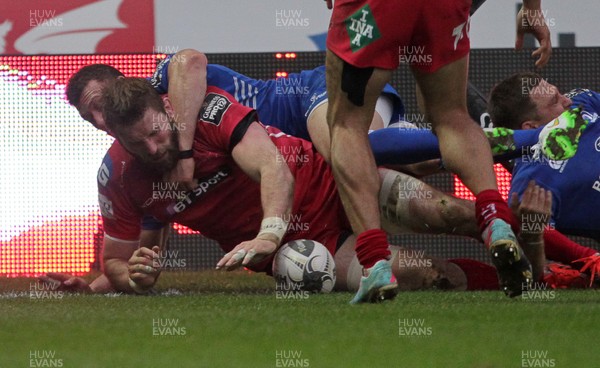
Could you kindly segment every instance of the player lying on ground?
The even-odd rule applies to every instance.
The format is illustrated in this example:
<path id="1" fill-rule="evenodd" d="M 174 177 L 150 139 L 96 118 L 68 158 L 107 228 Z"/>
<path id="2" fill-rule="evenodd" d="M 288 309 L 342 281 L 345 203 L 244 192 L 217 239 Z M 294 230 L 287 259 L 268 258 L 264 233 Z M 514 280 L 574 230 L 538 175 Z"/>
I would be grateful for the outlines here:
<path id="1" fill-rule="evenodd" d="M 184 106 L 193 106 L 195 96 L 204 94 L 207 81 L 222 86 L 236 94 L 243 103 L 258 107 L 260 115 L 275 122 L 286 122 L 284 128 L 295 134 L 307 136 L 309 131 L 315 130 L 327 133 L 324 113 L 326 106 L 325 83 L 323 68 L 303 72 L 290 78 L 301 83 L 301 93 L 280 93 L 285 86 L 278 85 L 278 81 L 256 81 L 218 65 L 206 65 L 204 55 L 192 50 L 183 50 L 173 57 L 168 59 L 160 65 L 153 79 L 155 86 L 158 90 L 164 88 L 177 94 L 186 96 Z M 67 90 L 69 101 L 77 107 L 82 117 L 101 130 L 107 130 L 100 111 L 98 97 L 102 89 L 109 81 L 123 75 L 117 70 L 106 65 L 93 65 L 83 68 L 71 78 Z M 385 121 L 392 121 L 403 114 L 403 106 L 396 92 L 389 85 L 382 95 L 382 106 L 385 106 Z M 199 93 L 186 94 L 182 84 L 190 81 L 200 81 L 196 87 Z M 79 284 L 81 280 L 69 280 L 68 275 L 52 275 L 64 282 Z M 152 233 L 155 225 L 149 220 L 150 230 L 145 223 L 143 233 Z M 379 127 L 382 123 L 382 118 L 377 113 L 374 122 L 374 127 Z M 186 139 L 184 135 L 179 134 L 180 142 Z M 179 118 L 190 114 L 176 113 Z M 181 171 L 173 170 L 170 175 L 172 179 L 173 174 Z M 177 170 L 181 161 L 190 161 L 182 158 L 178 163 Z M 187 135 L 194 132 L 193 125 Z M 179 127 L 186 124 L 178 122 Z M 321 107 L 325 103 L 325 108 Z"/>
<path id="2" fill-rule="evenodd" d="M 146 249 L 137 249 L 141 217 L 147 213 L 164 222 L 177 222 L 196 230 L 217 241 L 227 253 L 217 267 L 231 269 L 244 265 L 256 270 L 269 272 L 272 255 L 282 242 L 306 238 L 321 242 L 334 254 L 341 258 L 343 248 L 352 254 L 353 236 L 346 237 L 350 231 L 332 180 L 330 169 L 319 154 L 314 152 L 310 143 L 284 134 L 273 128 L 266 129 L 257 122 L 254 110 L 239 105 L 231 96 L 211 86 L 199 115 L 193 151 L 196 175 L 199 179 L 199 186 L 180 200 L 153 200 L 153 184 L 162 182 L 164 173 L 172 169 L 178 158 L 174 124 L 163 108 L 163 102 L 147 81 L 136 79 L 120 79 L 109 85 L 104 102 L 105 121 L 118 140 L 111 148 L 104 162 L 108 168 L 113 161 L 125 162 L 121 169 L 109 172 L 109 180 L 99 183 L 99 188 L 105 233 L 104 270 L 116 290 L 141 292 L 154 285 L 157 273 L 144 274 L 150 265 L 139 264 L 137 272 L 129 272 L 128 259 L 138 256 L 137 262 L 153 262 L 145 257 L 156 257 L 155 253 Z M 445 263 L 424 273 L 439 273 L 430 283 L 442 278 L 451 288 L 464 287 L 464 274 Z M 368 298 L 374 300 L 388 293 L 396 293 L 396 289 L 382 289 Z M 402 276 L 409 285 L 413 277 Z M 339 288 L 346 289 L 341 276 Z M 166 98 L 166 111 L 172 111 Z M 120 146 L 119 142 L 133 155 L 135 159 Z M 426 282 L 419 279 L 418 284 L 422 285 Z M 446 274 L 446 268 L 454 269 Z"/>
<path id="3" fill-rule="evenodd" d="M 286 132 L 313 141 L 317 150 L 327 158 L 329 150 L 329 133 L 325 126 L 325 113 L 328 103 L 324 88 L 323 72 L 321 68 L 296 74 L 291 74 L 288 80 L 257 81 L 226 68 L 209 65 L 199 66 L 208 69 L 209 81 L 232 93 L 237 100 L 248 106 L 257 107 L 259 114 L 267 124 L 276 126 Z M 408 129 L 404 125 L 395 129 L 382 129 L 373 132 L 370 137 L 377 164 L 402 165 L 439 157 L 439 150 L 437 139 L 430 131 Z M 524 148 L 537 143 L 539 131 L 509 131 L 505 129 L 496 129 L 487 133 L 493 151 L 501 159 L 519 156 Z M 386 92 L 391 90 L 388 84 L 378 100 L 371 128 L 381 126 L 380 121 L 394 125 L 394 117 L 403 108 L 397 94 Z M 170 92 L 179 93 L 169 85 L 169 74 L 175 71 L 171 63 L 192 60 L 187 54 L 199 54 L 194 50 L 184 50 L 176 55 L 167 57 L 159 66 L 153 77 L 153 84 L 160 93 Z M 469 111 L 479 118 L 485 110 L 485 101 L 474 87 L 469 88 Z M 178 97 L 182 100 L 188 101 L 187 108 L 199 108 L 199 104 L 195 107 L 194 92 L 187 90 L 188 95 Z M 296 86 L 301 93 L 286 90 L 286 86 Z M 394 111 L 390 121 L 385 111 Z M 191 134 L 194 130 L 187 128 L 186 133 Z M 423 173 L 432 171 L 427 169 L 418 171 Z M 385 99 L 391 99 L 391 107 Z M 415 172 L 415 166 L 410 171 Z M 436 169 L 440 165 L 435 163 Z"/>
<path id="4" fill-rule="evenodd" d="M 314 126 L 312 115 L 313 110 L 317 110 L 316 116 L 321 116 L 325 128 L 324 114 L 319 107 L 326 100 L 324 71 L 322 67 L 295 75 L 281 84 L 276 81 L 257 81 L 218 65 L 207 65 L 205 55 L 193 50 L 183 50 L 160 64 L 152 80 L 158 90 L 162 88 L 168 89 L 172 94 L 173 105 L 177 108 L 178 126 L 190 126 L 189 134 L 179 134 L 179 147 L 189 147 L 195 127 L 189 123 L 189 116 L 196 117 L 208 83 L 219 86 L 235 95 L 244 104 L 258 108 L 261 115 L 272 121 L 285 122 L 285 129 L 301 136 L 307 136 Z M 117 69 L 104 65 L 92 65 L 83 68 L 72 77 L 67 88 L 67 96 L 72 105 L 77 107 L 82 117 L 101 130 L 108 131 L 103 120 L 98 100 L 99 94 L 107 82 L 123 75 Z M 186 169 L 192 160 L 181 158 L 174 169 L 166 176 L 169 180 L 179 184 L 182 189 L 194 188 L 193 169 Z M 385 106 L 386 122 L 403 115 L 403 105 L 395 90 L 388 86 L 382 95 L 382 106 Z M 148 218 L 143 225 L 142 238 L 151 240 L 141 244 L 149 246 L 162 243 L 153 242 L 152 238 L 161 224 Z M 81 279 L 59 274 L 49 275 L 74 287 L 87 288 Z M 374 122 L 374 129 L 383 125 L 382 120 L 377 113 Z M 94 290 L 100 285 L 108 286 L 106 282 L 99 283 L 95 282 L 91 285 Z M 293 80 L 300 82 L 301 86 L 291 82 Z M 289 91 L 283 91 L 287 84 Z"/>
<path id="5" fill-rule="evenodd" d="M 97 98 L 101 90 L 100 86 L 105 85 L 109 79 L 113 79 L 121 75 L 116 69 L 102 65 L 95 65 L 84 68 L 73 77 L 67 89 L 70 101 L 77 106 L 83 117 L 91 120 L 94 125 L 102 128 L 105 126 L 98 109 L 99 105 Z M 444 232 L 457 231 L 466 235 L 477 236 L 460 230 L 456 223 L 458 218 L 441 218 L 441 223 L 438 216 L 427 214 L 440 210 L 447 215 L 455 211 L 451 210 L 458 205 L 456 204 L 446 207 L 439 205 L 430 208 L 424 207 L 417 216 L 405 215 L 400 217 L 416 220 L 403 228 L 410 231 L 433 231 Z M 285 109 L 289 104 L 283 103 L 284 107 L 272 106 L 265 102 L 261 102 L 258 106 L 260 116 L 273 116 L 272 111 L 279 111 L 278 115 L 296 122 L 301 127 L 295 127 L 288 124 L 286 128 L 298 131 L 306 131 L 306 116 L 311 116 L 310 110 L 305 112 L 300 109 Z M 266 82 L 258 81 L 263 84 L 255 85 L 257 81 L 248 82 L 249 78 L 240 75 L 223 67 L 219 67 L 219 72 L 209 73 L 215 75 L 226 75 L 216 80 L 228 80 L 239 85 L 252 85 L 251 90 L 258 90 L 259 94 L 251 97 L 249 101 L 269 101 L 280 104 L 285 100 L 282 95 L 276 100 L 260 97 L 260 92 L 268 90 Z M 415 182 L 407 182 L 406 187 L 421 188 L 428 193 L 432 194 L 430 203 L 435 203 L 438 199 L 440 204 L 452 202 L 455 198 L 443 195 L 429 187 L 425 187 L 423 183 L 414 181 Z M 178 80 L 177 69 L 194 69 L 189 67 L 174 69 L 175 63 L 164 62 L 159 69 L 162 73 L 157 73 L 155 80 L 161 80 L 161 89 L 166 87 L 167 74 L 165 72 L 168 66 L 169 73 Z M 322 82 L 314 80 L 318 78 L 302 78 L 303 89 L 311 87 L 311 91 L 322 91 Z M 178 62 L 191 62 L 196 59 L 186 54 L 190 51 L 185 49 L 182 56 L 174 59 Z M 405 207 L 423 207 L 424 202 L 414 201 L 415 203 Z M 426 222 L 419 221 L 420 214 L 429 217 Z M 313 75 L 323 75 L 318 70 Z M 324 116 L 320 125 L 325 125 Z M 148 248 L 157 243 L 148 243 Z M 64 281 L 69 279 L 65 276 L 61 276 Z M 152 233 L 152 231 L 143 231 L 143 233 Z M 171 88 L 175 83 L 167 85 Z M 384 197 L 382 204 L 386 205 Z M 302 75 L 309 75 L 308 71 Z M 187 129 L 188 133 L 194 129 Z M 320 98 L 324 97 L 319 92 Z M 223 81 L 219 83 L 227 85 Z M 143 242 L 141 246 L 147 246 Z M 415 194 L 414 198 L 419 198 Z M 411 139 L 406 140 L 410 143 Z M 242 83 L 242 79 L 246 81 Z M 76 282 L 72 280 L 68 282 Z"/>
<path id="6" fill-rule="evenodd" d="M 500 152 L 512 151 L 507 157 L 517 158 L 513 173 L 511 193 L 522 194 L 531 179 L 551 191 L 554 198 L 552 226 L 545 234 L 546 252 L 550 259 L 569 264 L 573 261 L 586 258 L 573 266 L 583 270 L 590 269 L 591 279 L 600 272 L 600 257 L 595 249 L 579 246 L 552 228 L 564 233 L 600 239 L 600 216 L 594 216 L 600 184 L 594 165 L 599 133 L 596 123 L 600 109 L 600 94 L 580 88 L 562 96 L 557 88 L 535 73 L 519 73 L 499 83 L 492 92 L 489 104 L 490 115 L 495 126 L 509 128 L 505 131 L 497 130 L 499 141 L 490 140 L 493 150 Z M 437 141 L 420 134 L 412 143 L 408 142 L 405 146 L 413 152 L 421 150 L 422 158 L 429 159 L 437 157 Z M 382 131 L 371 133 L 371 140 L 376 157 L 380 157 L 383 163 L 396 160 L 387 157 L 397 150 L 378 137 Z M 538 135 L 546 136 L 531 151 L 525 148 L 538 140 Z M 562 160 L 550 160 L 546 156 L 554 157 Z M 527 86 L 527 93 L 523 93 L 523 86 Z"/>
<path id="7" fill-rule="evenodd" d="M 222 227 L 233 226 L 229 224 L 240 220 L 237 216 L 240 211 L 234 211 L 224 203 L 212 204 L 207 202 L 211 195 L 222 195 L 232 199 L 231 191 L 235 191 L 235 188 L 228 189 L 224 186 L 226 182 L 232 185 L 243 186 L 244 190 L 248 190 L 251 185 L 243 180 L 229 180 L 229 170 L 223 167 L 220 163 L 212 163 L 208 160 L 203 160 L 204 167 L 196 166 L 196 170 L 213 171 L 213 173 L 201 176 L 208 179 L 201 183 L 199 190 L 176 203 L 154 203 L 162 201 L 148 200 L 153 197 L 152 188 L 152 182 L 147 184 L 145 194 L 139 191 L 144 182 L 144 171 L 142 167 L 136 167 L 135 162 L 125 166 L 131 168 L 123 170 L 119 173 L 111 173 L 118 176 L 107 181 L 110 188 L 105 188 L 106 192 L 102 195 L 104 184 L 99 182 L 99 188 L 102 194 L 101 199 L 105 201 L 110 201 L 109 206 L 102 206 L 102 208 L 111 210 L 108 214 L 104 211 L 105 228 L 107 232 L 105 252 L 113 251 L 108 245 L 117 238 L 108 231 L 122 230 L 130 225 L 136 237 L 136 227 L 139 232 L 139 220 L 135 221 L 135 213 L 128 212 L 134 210 L 130 207 L 124 212 L 122 207 L 132 206 L 138 206 L 138 215 L 141 217 L 140 208 L 161 219 L 168 217 L 175 221 L 200 231 L 209 237 L 217 239 L 226 250 L 232 249 L 219 264 L 225 267 L 238 266 L 243 259 L 236 259 L 234 255 L 250 253 L 254 249 L 260 257 L 260 247 L 255 248 L 252 242 L 246 242 L 236 246 L 237 241 L 231 240 L 245 235 L 235 234 Z M 163 127 L 163 131 L 156 133 L 155 129 L 159 129 L 160 125 L 155 125 L 160 121 L 167 120 L 165 115 L 155 110 L 150 113 L 146 110 L 143 115 L 145 119 L 138 122 L 132 126 L 126 127 L 123 138 L 120 138 L 123 143 L 128 142 L 130 151 L 137 151 L 140 158 L 144 157 L 156 165 L 158 164 L 168 170 L 169 162 L 174 163 L 176 149 L 174 143 L 166 144 L 169 140 L 176 136 L 172 130 Z M 314 200 L 314 196 L 320 197 L 323 193 L 314 193 L 317 189 L 306 183 L 302 183 L 304 188 L 299 188 L 299 184 L 296 180 L 296 194 L 295 198 L 302 197 L 301 201 L 306 204 L 307 200 L 313 207 L 315 203 L 330 203 L 333 207 L 329 209 L 336 212 L 336 220 L 327 221 L 328 228 L 323 229 L 321 221 L 315 218 L 313 212 L 314 208 L 300 204 L 301 208 L 307 208 L 307 211 L 296 217 L 291 215 L 292 223 L 299 220 L 306 221 L 307 227 L 292 226 L 292 231 L 285 234 L 287 241 L 300 238 L 307 238 L 314 239 L 330 246 L 331 252 L 332 241 L 322 241 L 325 239 L 339 236 L 339 234 L 330 234 L 331 226 L 336 230 L 336 224 L 340 224 L 342 230 L 344 225 L 344 219 L 339 219 L 344 215 L 340 213 L 339 198 L 320 199 Z M 306 170 L 302 176 L 298 163 L 299 157 L 301 162 L 307 164 L 299 165 L 306 169 L 311 156 L 311 150 L 290 150 L 298 153 L 292 154 L 283 143 L 297 141 L 296 139 L 281 134 L 277 134 L 275 130 L 270 129 L 273 141 L 281 145 L 274 153 L 276 157 L 269 158 L 284 167 L 286 162 L 296 175 L 296 178 L 300 177 L 306 179 Z M 220 119 L 218 122 L 207 122 L 199 121 L 198 128 L 204 130 L 197 134 L 197 139 L 203 139 L 222 146 L 219 150 L 226 149 L 232 145 L 227 139 L 212 137 L 218 130 L 226 128 L 225 120 L 220 120 L 222 116 L 213 110 L 219 108 L 234 112 L 233 105 L 229 106 L 226 102 L 217 103 L 213 101 L 215 97 L 211 96 L 204 108 L 211 108 L 210 113 L 202 112 L 201 117 L 211 118 L 215 117 Z M 123 159 L 118 152 L 120 148 L 116 142 L 107 158 L 109 162 L 115 160 L 123 162 L 127 155 L 122 151 Z M 110 102 L 105 105 L 107 113 L 107 120 L 111 125 L 113 121 L 120 122 L 119 117 L 108 111 L 115 108 Z M 321 185 L 320 189 L 329 192 L 334 183 L 321 180 Z M 200 216 L 208 216 L 207 223 L 199 223 L 197 218 L 189 211 L 192 210 Z M 247 223 L 243 226 L 234 226 L 242 232 L 247 231 L 249 236 L 253 232 Z M 240 198 L 256 198 L 255 202 L 256 206 L 260 207 L 258 195 L 253 196 L 245 193 Z M 251 149 L 257 149 L 257 145 L 252 138 L 245 146 Z M 328 170 L 319 155 L 315 154 L 316 163 Z M 322 178 L 330 177 L 327 172 L 319 169 L 320 173 L 315 177 Z M 207 151 L 211 151 L 206 146 L 207 141 L 200 145 L 197 141 L 195 146 Z M 226 132 L 233 132 L 234 138 L 239 126 L 234 124 L 236 128 L 230 126 Z M 161 180 L 161 173 L 154 173 L 153 180 Z M 327 216 L 324 209 L 318 211 L 318 217 Z M 119 214 L 122 221 L 118 222 L 112 222 L 112 229 L 110 224 Z M 237 156 L 236 151 L 239 145 L 232 150 L 233 160 Z M 139 274 L 149 266 L 140 265 Z M 148 91 L 140 91 L 140 98 L 147 95 Z M 221 152 L 221 157 L 212 155 L 224 161 L 226 155 Z M 255 166 L 259 161 L 246 158 Z M 242 156 L 235 161 L 242 162 L 245 155 L 238 152 Z M 112 128 L 113 132 L 119 137 L 119 130 Z M 142 249 L 141 255 L 150 256 L 148 249 L 145 254 Z M 121 121 L 129 122 L 131 118 L 122 118 Z M 186 212 L 181 212 L 189 204 L 190 208 Z M 138 257 L 138 262 L 144 261 L 144 257 Z M 231 172 L 232 177 L 236 171 L 234 166 Z M 239 143 L 241 145 L 247 137 L 246 135 Z M 414 278 L 408 278 L 404 281 L 408 283 Z M 250 266 L 260 268 L 261 264 Z M 126 80 L 118 80 L 117 85 Z M 307 142 L 302 142 L 303 146 L 310 144 Z M 128 183 L 136 188 L 128 188 Z M 263 184 L 262 180 L 267 178 L 261 177 L 261 187 Z M 133 273 L 132 278 L 140 276 Z M 254 216 L 258 222 L 260 216 Z M 105 259 L 111 257 L 105 253 Z M 126 97 L 132 93 L 124 93 Z M 136 184 L 131 183 L 133 177 Z M 122 191 L 128 191 L 132 192 L 127 194 Z M 145 260 L 151 264 L 152 260 Z M 159 147 L 160 142 L 165 144 Z M 123 246 L 116 249 L 125 249 Z M 294 230 L 302 228 L 299 232 Z M 148 153 L 153 153 L 149 158 Z M 282 153 L 283 157 L 277 158 Z M 219 170 L 215 175 L 214 170 Z M 125 177 L 130 176 L 130 181 Z M 225 98 L 222 94 L 219 98 Z M 195 161 L 200 160 L 196 156 Z M 247 124 L 245 120 L 241 123 Z M 328 217 L 332 218 L 330 212 Z M 165 159 L 170 156 L 170 160 Z M 316 221 L 311 222 L 312 218 Z M 254 258 L 254 255 L 248 257 Z M 298 156 L 301 151 L 302 155 Z M 239 253 L 242 248 L 243 252 Z M 116 194 L 117 198 L 113 198 Z"/>
<path id="8" fill-rule="evenodd" d="M 589 237 L 600 241 L 600 216 L 596 215 L 600 202 L 600 168 L 597 156 L 600 149 L 600 126 L 597 122 L 600 111 L 600 94 L 586 89 L 576 89 L 565 95 L 561 94 L 558 88 L 544 80 L 540 75 L 533 73 L 519 73 L 508 78 L 501 82 L 492 90 L 489 103 L 489 110 L 495 124 L 513 129 L 534 129 L 548 125 L 565 124 L 572 126 L 571 135 L 563 135 L 558 142 L 562 144 L 561 150 L 576 152 L 570 159 L 554 161 L 548 160 L 537 152 L 525 155 L 516 160 L 511 184 L 511 192 L 522 195 L 529 180 L 535 180 L 552 193 L 553 201 L 551 224 L 558 230 L 564 233 Z M 592 269 L 592 276 L 600 270 L 600 256 L 591 250 L 577 254 L 582 259 L 583 269 Z M 584 118 L 589 121 L 589 125 L 578 124 L 577 120 L 554 120 L 570 107 L 580 107 Z M 530 86 L 528 93 L 523 93 L 522 85 Z"/>

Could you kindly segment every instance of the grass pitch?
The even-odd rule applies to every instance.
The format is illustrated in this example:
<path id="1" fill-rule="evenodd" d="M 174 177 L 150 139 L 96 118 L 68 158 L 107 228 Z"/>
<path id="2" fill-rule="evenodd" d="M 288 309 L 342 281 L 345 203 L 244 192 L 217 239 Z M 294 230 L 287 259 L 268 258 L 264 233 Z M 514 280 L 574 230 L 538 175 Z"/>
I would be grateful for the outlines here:
<path id="1" fill-rule="evenodd" d="M 598 367 L 597 328 L 600 324 L 600 294 L 596 291 L 547 291 L 529 295 L 527 299 L 509 299 L 500 292 L 413 292 L 400 294 L 394 301 L 376 305 L 349 306 L 350 292 L 325 295 L 277 292 L 271 279 L 265 276 L 243 272 L 226 273 L 208 272 L 163 273 L 155 296 L 76 295 L 41 293 L 30 293 L 32 279 L 0 279 L 0 367 L 340 367 Z"/>

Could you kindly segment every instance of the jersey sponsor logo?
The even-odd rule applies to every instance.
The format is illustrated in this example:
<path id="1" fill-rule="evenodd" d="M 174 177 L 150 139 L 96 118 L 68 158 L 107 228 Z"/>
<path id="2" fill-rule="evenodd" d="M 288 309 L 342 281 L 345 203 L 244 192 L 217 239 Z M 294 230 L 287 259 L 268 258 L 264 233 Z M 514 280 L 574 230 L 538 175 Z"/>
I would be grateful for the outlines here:
<path id="1" fill-rule="evenodd" d="M 596 112 L 592 113 L 585 111 L 583 111 L 581 115 L 584 119 L 589 121 L 589 123 L 595 123 L 598 119 L 599 115 Z"/>
<path id="2" fill-rule="evenodd" d="M 220 168 L 218 172 L 214 174 L 199 180 L 198 185 L 195 189 L 187 193 L 184 198 L 167 208 L 168 215 L 174 215 L 182 212 L 192 205 L 201 197 L 206 193 L 210 191 L 229 176 L 231 171 L 229 167 L 224 166 Z"/>
<path id="3" fill-rule="evenodd" d="M 591 92 L 589 89 L 577 88 L 578 89 L 574 89 L 565 94 L 566 97 L 570 99 L 574 98 L 574 97 L 584 93 L 588 95 L 588 96 L 592 96 Z"/>
<path id="4" fill-rule="evenodd" d="M 566 165 L 569 160 L 550 160 L 549 158 L 548 163 L 549 167 L 550 167 L 555 170 L 559 170 L 559 172 L 563 172 Z"/>
<path id="5" fill-rule="evenodd" d="M 599 136 L 595 142 L 595 148 L 597 152 L 600 152 L 600 138 Z"/>
<path id="6" fill-rule="evenodd" d="M 232 103 L 224 96 L 219 94 L 213 93 L 209 93 L 206 97 L 200 112 L 200 119 L 204 121 L 218 126 L 221 122 L 223 116 Z"/>
<path id="7" fill-rule="evenodd" d="M 12 28 L 12 22 L 8 20 L 7 20 L 0 24 L 0 54 L 2 54 L 5 52 L 6 44 L 5 38 L 7 34 Z"/>
<path id="8" fill-rule="evenodd" d="M 166 73 L 165 68 L 167 68 L 170 61 L 170 56 L 160 62 L 157 67 L 153 75 L 150 80 L 150 81 L 152 85 L 157 91 L 159 93 L 163 94 L 168 92 L 163 90 L 162 89 L 161 87 L 163 75 Z"/>
<path id="9" fill-rule="evenodd" d="M 110 171 L 106 165 L 107 164 L 103 162 L 100 169 L 99 168 L 97 180 L 102 186 L 106 187 L 107 184 L 110 177 Z"/>
<path id="10" fill-rule="evenodd" d="M 597 180 L 593 183 L 592 188 L 593 189 L 597 191 L 600 192 L 600 180 Z"/>
<path id="11" fill-rule="evenodd" d="M 350 41 L 350 46 L 353 52 L 355 52 L 368 45 L 380 38 L 381 35 L 376 23 L 370 6 L 368 4 L 360 8 L 360 9 L 345 20 L 346 29 L 348 33 Z"/>
<path id="12" fill-rule="evenodd" d="M 102 216 L 106 218 L 112 219 L 116 218 L 114 216 L 113 205 L 112 201 L 102 194 L 98 194 L 99 205 L 101 213 Z"/>
<path id="13" fill-rule="evenodd" d="M 106 187 L 110 178 L 112 171 L 113 167 L 112 162 L 110 156 L 106 156 L 102 163 L 101 167 L 98 171 L 97 178 L 98 183 L 104 187 Z"/>

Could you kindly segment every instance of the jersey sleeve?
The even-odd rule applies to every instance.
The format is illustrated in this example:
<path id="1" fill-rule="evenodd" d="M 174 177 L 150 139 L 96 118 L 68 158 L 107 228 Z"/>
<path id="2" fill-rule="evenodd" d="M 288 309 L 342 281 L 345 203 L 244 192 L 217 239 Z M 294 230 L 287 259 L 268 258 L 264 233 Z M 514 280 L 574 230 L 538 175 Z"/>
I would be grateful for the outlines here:
<path id="1" fill-rule="evenodd" d="M 588 89 L 575 89 L 564 95 L 570 98 L 573 102 L 572 106 L 575 107 L 583 105 L 584 111 L 591 115 L 590 118 L 595 114 L 600 114 L 600 95 L 598 92 L 592 91 Z"/>
<path id="2" fill-rule="evenodd" d="M 198 123 L 196 136 L 216 150 L 230 154 L 233 149 L 242 139 L 251 123 L 259 120 L 255 110 L 240 104 L 230 95 L 226 92 L 217 88 L 209 86 L 207 90 L 206 96 L 198 117 Z"/>
<path id="3" fill-rule="evenodd" d="M 113 170 L 113 157 L 111 157 L 111 149 L 104 158 L 98 173 L 98 196 L 100 211 L 102 216 L 105 235 L 121 241 L 135 241 L 139 239 L 140 227 L 142 216 L 135 208 L 126 194 L 124 189 L 120 183 L 121 181 L 118 177 L 118 170 Z"/>
<path id="4" fill-rule="evenodd" d="M 168 91 L 168 68 L 173 54 L 169 55 L 163 60 L 159 63 L 153 75 L 150 79 L 150 81 L 155 90 L 160 94 L 166 94 Z"/>

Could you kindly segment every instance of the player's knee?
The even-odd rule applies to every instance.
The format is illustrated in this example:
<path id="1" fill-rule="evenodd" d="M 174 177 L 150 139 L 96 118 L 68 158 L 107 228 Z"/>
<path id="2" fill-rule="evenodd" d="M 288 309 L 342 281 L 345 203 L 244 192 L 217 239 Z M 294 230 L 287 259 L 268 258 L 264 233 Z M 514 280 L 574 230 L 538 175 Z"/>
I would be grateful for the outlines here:
<path id="1" fill-rule="evenodd" d="M 381 181 L 379 200 L 380 211 L 382 216 L 397 225 L 401 225 L 410 215 L 411 203 L 418 203 L 423 200 L 429 200 L 434 193 L 426 187 L 425 183 L 417 179 L 406 174 L 391 170 L 380 169 L 379 173 Z"/>

